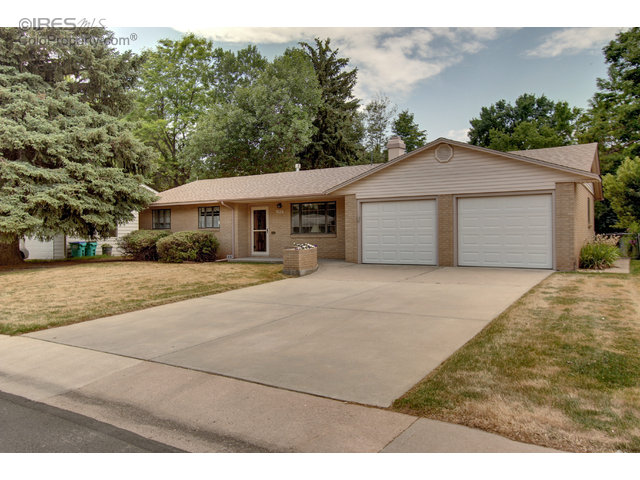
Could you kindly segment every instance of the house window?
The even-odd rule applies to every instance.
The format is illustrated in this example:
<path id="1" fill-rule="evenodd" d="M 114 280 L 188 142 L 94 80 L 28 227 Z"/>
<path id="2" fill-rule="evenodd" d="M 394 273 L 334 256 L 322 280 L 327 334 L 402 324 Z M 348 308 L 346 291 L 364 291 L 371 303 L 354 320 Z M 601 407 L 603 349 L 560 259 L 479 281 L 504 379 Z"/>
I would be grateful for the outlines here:
<path id="1" fill-rule="evenodd" d="M 316 202 L 314 203 L 299 203 L 291 204 L 291 221 L 293 234 L 336 234 L 336 202 Z"/>
<path id="2" fill-rule="evenodd" d="M 588 211 L 587 214 L 588 222 L 588 226 L 590 229 L 593 225 L 593 219 L 592 210 L 593 206 L 592 204 L 592 200 L 589 196 L 587 204 Z"/>
<path id="3" fill-rule="evenodd" d="M 171 229 L 171 209 L 159 209 L 157 210 L 152 210 L 152 229 Z"/>
<path id="4" fill-rule="evenodd" d="M 198 208 L 198 227 L 202 229 L 207 228 L 220 228 L 220 207 L 215 206 L 213 207 L 202 207 Z"/>

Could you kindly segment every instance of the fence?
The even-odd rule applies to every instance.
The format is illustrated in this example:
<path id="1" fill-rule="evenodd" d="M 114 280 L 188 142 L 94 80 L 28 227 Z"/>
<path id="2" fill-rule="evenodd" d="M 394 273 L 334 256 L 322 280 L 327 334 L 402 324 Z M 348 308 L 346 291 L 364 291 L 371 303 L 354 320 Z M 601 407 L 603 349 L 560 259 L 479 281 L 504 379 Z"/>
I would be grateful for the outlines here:
<path id="1" fill-rule="evenodd" d="M 619 236 L 618 246 L 620 253 L 621 257 L 629 257 L 635 259 L 640 259 L 640 251 L 639 247 L 640 243 L 640 234 L 623 232 L 625 233 L 615 233 L 610 235 Z"/>

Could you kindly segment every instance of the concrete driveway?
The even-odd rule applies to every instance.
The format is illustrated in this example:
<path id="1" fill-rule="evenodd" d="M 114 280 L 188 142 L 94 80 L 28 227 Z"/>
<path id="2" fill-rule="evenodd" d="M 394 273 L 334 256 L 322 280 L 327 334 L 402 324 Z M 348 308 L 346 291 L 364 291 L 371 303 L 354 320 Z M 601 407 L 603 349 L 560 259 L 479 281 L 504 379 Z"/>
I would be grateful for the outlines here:
<path id="1" fill-rule="evenodd" d="M 323 262 L 317 272 L 307 277 L 290 279 L 30 334 L 30 337 L 233 377 L 272 386 L 348 401 L 379 406 L 388 406 L 471 338 L 508 306 L 552 272 L 544 270 L 470 268 L 444 268 L 412 266 L 358 265 L 341 262 Z"/>

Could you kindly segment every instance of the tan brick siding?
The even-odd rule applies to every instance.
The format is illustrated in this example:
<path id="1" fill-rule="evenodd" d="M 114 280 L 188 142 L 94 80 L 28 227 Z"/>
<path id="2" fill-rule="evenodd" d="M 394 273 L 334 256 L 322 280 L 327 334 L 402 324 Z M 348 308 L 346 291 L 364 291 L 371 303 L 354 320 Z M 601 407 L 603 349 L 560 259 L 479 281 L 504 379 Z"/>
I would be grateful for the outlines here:
<path id="1" fill-rule="evenodd" d="M 301 271 L 314 269 L 317 265 L 317 249 L 296 250 L 294 249 L 285 248 L 283 251 L 283 268 L 286 270 L 299 270 Z"/>
<path id="2" fill-rule="evenodd" d="M 282 257 L 284 248 L 292 246 L 294 242 L 299 243 L 310 243 L 318 246 L 318 258 L 345 259 L 344 239 L 345 235 L 345 217 L 344 198 L 322 198 L 303 201 L 336 201 L 337 217 L 336 234 L 313 234 L 295 235 L 291 234 L 291 203 L 298 203 L 303 200 L 295 200 L 250 204 L 232 204 L 225 202 L 229 207 L 234 207 L 237 225 L 236 234 L 236 257 L 246 257 L 251 255 L 251 207 L 266 207 L 268 214 L 269 240 L 268 257 Z M 198 230 L 198 207 L 203 205 L 171 206 L 171 231 Z M 220 242 L 218 257 L 223 258 L 227 255 L 232 253 L 232 212 L 230 208 L 220 205 L 220 229 L 201 229 L 214 233 Z M 152 210 L 148 209 L 140 213 L 140 229 L 152 229 Z M 277 208 L 278 203 L 282 203 L 282 208 Z"/>
<path id="3" fill-rule="evenodd" d="M 251 207 L 266 207 L 268 211 L 269 243 L 268 248 L 268 257 L 282 257 L 284 248 L 289 247 L 296 243 L 310 243 L 318 246 L 318 258 L 345 259 L 345 203 L 343 198 L 321 198 L 319 199 L 291 200 L 269 203 L 259 203 L 247 205 L 247 215 L 238 225 L 239 231 L 247 231 L 244 245 L 239 248 L 241 252 L 245 247 L 250 257 Z M 310 202 L 315 201 L 336 201 L 337 219 L 336 228 L 337 234 L 291 234 L 291 203 Z M 277 209 L 277 203 L 281 203 L 283 208 Z"/>
<path id="4" fill-rule="evenodd" d="M 247 204 L 233 204 L 236 214 L 236 230 L 237 234 L 236 243 L 236 257 L 241 258 L 250 256 L 250 249 L 249 238 L 250 220 L 249 216 L 250 210 Z"/>
<path id="5" fill-rule="evenodd" d="M 579 254 L 581 249 L 584 244 L 592 239 L 594 235 L 594 198 L 592 193 L 582 184 L 576 184 L 576 204 L 575 227 L 575 255 L 579 260 Z"/>
<path id="6" fill-rule="evenodd" d="M 158 209 L 167 208 L 171 209 L 171 232 L 194 230 L 204 231 L 213 233 L 221 244 L 217 253 L 217 258 L 223 258 L 232 253 L 231 237 L 232 233 L 232 214 L 230 209 L 217 204 L 205 204 L 203 205 L 173 206 L 169 207 L 158 207 Z M 198 229 L 198 208 L 201 206 L 220 206 L 220 228 L 214 228 Z M 140 213 L 139 220 L 140 229 L 152 230 L 152 209 L 148 209 Z"/>
<path id="7" fill-rule="evenodd" d="M 349 262 L 358 263 L 358 222 L 357 201 L 355 195 L 347 195 L 345 198 L 345 218 L 344 222 L 345 238 L 345 260 Z"/>
<path id="8" fill-rule="evenodd" d="M 438 217 L 438 266 L 454 266 L 454 202 L 453 195 L 441 195 L 437 197 Z"/>
<path id="9" fill-rule="evenodd" d="M 560 183 L 556 183 L 555 204 L 555 235 L 556 269 L 563 271 L 576 269 L 577 265 L 576 246 L 576 184 L 565 182 Z"/>

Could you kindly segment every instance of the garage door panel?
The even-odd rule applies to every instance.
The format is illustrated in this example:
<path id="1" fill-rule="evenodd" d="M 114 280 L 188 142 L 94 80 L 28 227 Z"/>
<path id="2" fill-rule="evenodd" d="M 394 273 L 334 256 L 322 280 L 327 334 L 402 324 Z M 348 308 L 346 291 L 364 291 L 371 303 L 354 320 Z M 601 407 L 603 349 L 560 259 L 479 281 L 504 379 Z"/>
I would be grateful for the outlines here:
<path id="1" fill-rule="evenodd" d="M 435 200 L 416 200 L 409 201 L 372 202 L 362 204 L 362 238 L 363 263 L 416 264 L 436 265 L 436 204 Z"/>
<path id="2" fill-rule="evenodd" d="M 462 266 L 491 266 L 537 268 L 552 268 L 552 206 L 551 195 L 525 195 L 521 196 L 466 198 L 458 199 L 458 264 Z"/>

